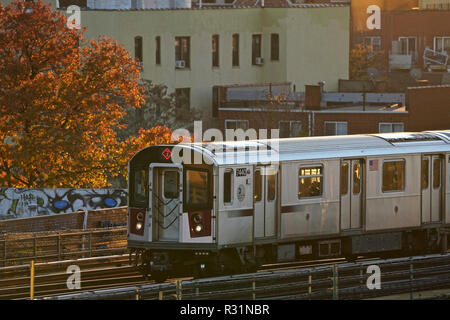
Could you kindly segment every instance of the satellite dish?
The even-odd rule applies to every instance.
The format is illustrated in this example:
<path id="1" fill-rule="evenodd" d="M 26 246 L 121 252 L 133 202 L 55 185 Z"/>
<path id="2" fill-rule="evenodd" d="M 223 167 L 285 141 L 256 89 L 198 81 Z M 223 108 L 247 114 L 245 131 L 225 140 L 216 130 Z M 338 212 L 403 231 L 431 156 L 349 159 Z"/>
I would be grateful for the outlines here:
<path id="1" fill-rule="evenodd" d="M 369 67 L 367 70 L 367 74 L 371 80 L 375 80 L 379 76 L 379 72 L 377 68 L 373 67 Z"/>
<path id="2" fill-rule="evenodd" d="M 422 71 L 420 69 L 416 68 L 415 68 L 410 71 L 410 75 L 413 79 L 418 80 L 420 80 L 422 77 Z"/>

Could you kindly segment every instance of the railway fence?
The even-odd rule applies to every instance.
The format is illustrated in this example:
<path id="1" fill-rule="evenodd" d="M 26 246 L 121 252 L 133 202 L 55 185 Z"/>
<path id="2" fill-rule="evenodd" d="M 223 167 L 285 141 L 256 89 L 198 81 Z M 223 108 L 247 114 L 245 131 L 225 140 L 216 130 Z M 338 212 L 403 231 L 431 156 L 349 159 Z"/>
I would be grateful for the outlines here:
<path id="1" fill-rule="evenodd" d="M 0 266 L 4 267 L 23 264 L 33 261 L 38 262 L 60 261 L 62 260 L 100 256 L 127 253 L 126 238 L 127 231 L 125 227 L 115 227 L 111 228 L 91 229 L 83 231 L 50 232 L 42 233 L 28 233 L 4 235 L 0 238 Z"/>
<path id="2" fill-rule="evenodd" d="M 356 262 L 318 266 L 292 270 L 279 270 L 195 280 L 179 280 L 158 284 L 149 284 L 109 289 L 95 290 L 45 298 L 59 300 L 72 299 L 95 300 L 99 299 L 154 300 L 181 300 L 252 299 L 263 300 L 267 299 L 300 300 L 325 299 L 341 300 L 350 299 L 366 299 L 398 294 L 409 294 L 410 299 L 414 299 L 414 293 L 421 291 L 450 288 L 450 254 L 436 255 Z M 368 271 L 370 266 L 378 266 L 380 271 L 380 284 L 379 289 L 374 288 L 370 289 L 367 283 L 372 274 Z M 443 300 L 449 295 L 442 295 Z"/>

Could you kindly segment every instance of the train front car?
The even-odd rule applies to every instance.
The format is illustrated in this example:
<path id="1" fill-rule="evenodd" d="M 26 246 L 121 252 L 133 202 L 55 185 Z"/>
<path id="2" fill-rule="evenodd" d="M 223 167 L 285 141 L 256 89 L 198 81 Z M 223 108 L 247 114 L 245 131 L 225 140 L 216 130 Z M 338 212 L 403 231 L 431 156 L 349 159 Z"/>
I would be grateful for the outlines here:
<path id="1" fill-rule="evenodd" d="M 202 154 L 194 151 L 192 146 L 172 145 L 148 147 L 137 153 L 129 163 L 128 247 L 136 254 L 136 262 L 145 276 L 149 275 L 159 282 L 172 275 L 205 273 L 211 271 L 213 264 L 215 246 L 213 210 L 213 165 L 204 162 Z M 190 153 L 191 157 L 186 157 L 186 153 Z M 177 161 L 181 157 L 186 161 Z"/>

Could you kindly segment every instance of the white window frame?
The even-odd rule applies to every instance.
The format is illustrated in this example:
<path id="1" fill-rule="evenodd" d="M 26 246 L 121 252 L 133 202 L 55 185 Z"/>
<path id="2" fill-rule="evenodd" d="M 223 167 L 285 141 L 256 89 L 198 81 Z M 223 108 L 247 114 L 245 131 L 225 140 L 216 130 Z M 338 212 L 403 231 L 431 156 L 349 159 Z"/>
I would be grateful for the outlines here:
<path id="1" fill-rule="evenodd" d="M 298 123 L 300 124 L 300 132 L 301 132 L 303 128 L 302 127 L 302 121 L 296 120 L 280 120 L 278 124 L 278 127 L 281 132 L 281 124 L 284 123 L 289 123 L 289 137 L 298 137 L 292 135 L 292 128 L 293 124 Z"/>
<path id="2" fill-rule="evenodd" d="M 381 37 L 379 36 L 366 36 L 368 37 L 364 37 L 363 43 L 365 47 L 366 43 L 366 39 L 370 39 L 370 44 L 372 53 L 373 52 L 378 52 L 382 50 L 382 44 Z M 375 41 L 374 40 L 380 41 L 379 42 L 378 47 L 375 47 L 374 44 Z"/>
<path id="3" fill-rule="evenodd" d="M 379 133 L 391 133 L 400 132 L 404 132 L 405 128 L 404 127 L 404 123 L 402 122 L 380 122 L 379 125 L 379 130 L 378 128 Z M 381 130 L 381 126 L 384 125 L 390 125 L 391 129 L 389 132 L 382 132 Z M 393 129 L 394 125 L 401 125 L 403 129 L 401 130 L 403 131 L 394 131 Z"/>
<path id="4" fill-rule="evenodd" d="M 403 39 L 406 39 L 406 55 L 413 55 L 416 51 L 417 53 L 417 37 L 413 36 L 400 36 L 398 39 L 399 42 L 401 43 Z M 415 49 L 414 47 L 412 51 L 410 47 L 409 49 L 409 39 L 414 39 Z"/>
<path id="5" fill-rule="evenodd" d="M 247 128 L 245 129 L 240 128 L 243 130 L 248 130 L 249 128 L 249 121 L 247 120 L 231 119 L 226 119 L 225 122 L 225 130 L 229 129 L 227 127 L 227 126 L 228 123 L 232 123 L 233 122 L 237 124 L 239 122 L 245 122 L 247 124 Z M 239 129 L 236 124 L 236 129 L 233 130 L 235 130 Z"/>
<path id="6" fill-rule="evenodd" d="M 441 41 L 442 48 L 444 48 L 444 40 L 446 39 L 450 39 L 450 36 L 435 36 L 433 42 L 434 47 L 434 51 L 438 51 L 437 46 L 438 39 L 440 41 Z M 438 52 L 445 52 L 445 50 L 443 49 L 440 51 Z"/>
<path id="7" fill-rule="evenodd" d="M 338 125 L 341 124 L 345 124 L 346 126 L 346 133 L 344 134 L 338 134 L 341 135 L 347 135 L 348 133 L 348 122 L 346 121 L 325 121 L 324 124 L 324 135 L 326 135 L 327 129 L 326 131 L 327 124 L 335 124 L 335 132 L 334 136 L 338 136 L 337 131 L 338 133 Z"/>

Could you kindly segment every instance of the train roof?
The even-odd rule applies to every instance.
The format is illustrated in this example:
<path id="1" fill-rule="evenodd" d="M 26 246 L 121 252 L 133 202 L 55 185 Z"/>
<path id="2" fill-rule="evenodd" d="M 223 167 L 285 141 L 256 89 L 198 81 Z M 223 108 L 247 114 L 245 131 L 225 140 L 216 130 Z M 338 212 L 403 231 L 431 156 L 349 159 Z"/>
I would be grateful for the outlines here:
<path id="1" fill-rule="evenodd" d="M 379 134 L 335 136 L 253 140 L 185 144 L 184 146 L 201 152 L 217 165 L 257 163 L 265 163 L 276 161 L 286 161 L 357 157 L 374 156 L 390 154 L 399 154 L 439 152 L 450 152 L 450 130 L 445 131 L 432 131 L 416 133 L 399 133 Z"/>
<path id="2" fill-rule="evenodd" d="M 450 130 L 445 131 L 431 131 L 416 133 L 399 133 L 379 134 L 336 136 L 251 140 L 241 141 L 231 141 L 192 143 L 186 144 L 149 146 L 136 153 L 130 161 L 130 165 L 146 166 L 152 163 L 171 163 L 176 162 L 171 152 L 176 153 L 175 148 L 202 154 L 201 163 L 219 165 L 230 165 L 270 163 L 287 161 L 344 158 L 351 158 L 371 156 L 398 155 L 420 153 L 450 152 Z M 170 150 L 170 156 L 165 155 L 166 149 Z"/>

